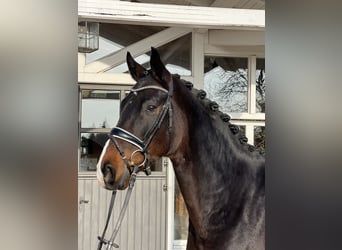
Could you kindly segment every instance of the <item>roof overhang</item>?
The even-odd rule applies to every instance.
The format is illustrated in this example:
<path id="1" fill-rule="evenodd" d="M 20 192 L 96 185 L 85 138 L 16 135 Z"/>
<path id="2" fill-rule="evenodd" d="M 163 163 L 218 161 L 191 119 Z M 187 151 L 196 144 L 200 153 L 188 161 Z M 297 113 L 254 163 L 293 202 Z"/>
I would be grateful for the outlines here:
<path id="1" fill-rule="evenodd" d="M 79 21 L 92 21 L 106 23 L 118 23 L 131 24 L 159 26 L 180 27 L 185 27 L 209 29 L 225 29 L 248 30 L 265 30 L 265 10 L 225 8 L 207 7 L 200 7 L 176 5 L 135 3 L 122 1 L 104 0 L 78 0 L 78 15 Z"/>

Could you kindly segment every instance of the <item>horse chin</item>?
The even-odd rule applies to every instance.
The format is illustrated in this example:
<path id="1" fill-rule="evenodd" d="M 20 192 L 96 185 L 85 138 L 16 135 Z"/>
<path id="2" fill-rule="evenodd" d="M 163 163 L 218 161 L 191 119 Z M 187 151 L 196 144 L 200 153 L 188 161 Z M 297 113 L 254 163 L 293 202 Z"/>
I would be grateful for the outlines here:
<path id="1" fill-rule="evenodd" d="M 120 181 L 117 186 L 117 189 L 120 190 L 124 190 L 129 186 L 130 174 L 128 170 L 126 170 L 122 176 L 121 175 Z"/>
<path id="2" fill-rule="evenodd" d="M 119 180 L 114 183 L 113 185 L 106 183 L 105 182 L 104 188 L 108 190 L 124 190 L 129 186 L 130 174 L 128 170 L 125 170 Z"/>

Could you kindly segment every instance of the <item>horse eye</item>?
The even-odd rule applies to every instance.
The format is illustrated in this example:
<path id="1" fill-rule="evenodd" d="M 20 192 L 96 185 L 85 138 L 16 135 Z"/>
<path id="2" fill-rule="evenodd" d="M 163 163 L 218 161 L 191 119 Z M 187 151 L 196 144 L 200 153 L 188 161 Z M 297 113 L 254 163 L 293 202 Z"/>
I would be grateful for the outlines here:
<path id="1" fill-rule="evenodd" d="M 148 105 L 146 109 L 146 110 L 151 112 L 155 110 L 156 108 L 156 106 L 154 105 Z"/>

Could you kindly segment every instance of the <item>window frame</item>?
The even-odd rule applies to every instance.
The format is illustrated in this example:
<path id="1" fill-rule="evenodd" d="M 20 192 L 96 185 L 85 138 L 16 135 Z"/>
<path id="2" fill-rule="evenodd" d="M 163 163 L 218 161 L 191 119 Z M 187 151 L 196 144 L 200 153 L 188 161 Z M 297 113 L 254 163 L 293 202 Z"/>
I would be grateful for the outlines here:
<path id="1" fill-rule="evenodd" d="M 93 176 L 97 174 L 93 171 L 81 171 L 80 169 L 81 151 L 81 137 L 82 133 L 109 133 L 111 129 L 112 128 L 82 128 L 81 126 L 82 114 L 82 91 L 85 90 L 103 90 L 116 91 L 120 91 L 120 102 L 122 101 L 125 96 L 126 91 L 130 90 L 133 85 L 133 84 L 129 85 L 125 84 L 102 84 L 90 83 L 92 84 L 79 83 L 78 86 L 79 86 L 78 91 L 78 103 L 79 107 L 78 112 L 79 117 L 78 118 L 78 153 L 78 174 Z"/>
<path id="2" fill-rule="evenodd" d="M 248 71 L 247 104 L 247 112 L 235 113 L 233 112 L 228 114 L 231 116 L 231 123 L 241 126 L 245 126 L 245 135 L 248 139 L 248 144 L 254 145 L 254 126 L 261 126 L 265 127 L 265 113 L 256 112 L 256 59 L 263 59 L 266 57 L 259 55 L 249 55 L 242 53 L 241 54 L 237 53 L 230 53 L 228 52 L 219 54 L 212 51 L 210 52 L 204 52 L 203 59 L 207 56 L 222 57 L 231 57 L 248 58 Z"/>

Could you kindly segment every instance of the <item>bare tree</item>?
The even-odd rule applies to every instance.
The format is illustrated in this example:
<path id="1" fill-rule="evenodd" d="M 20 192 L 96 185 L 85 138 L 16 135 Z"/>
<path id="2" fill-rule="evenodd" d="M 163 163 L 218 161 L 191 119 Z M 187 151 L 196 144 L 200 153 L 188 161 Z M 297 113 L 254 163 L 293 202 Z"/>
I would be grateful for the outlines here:
<path id="1" fill-rule="evenodd" d="M 215 67 L 206 74 L 205 89 L 208 93 L 208 97 L 219 104 L 221 110 L 228 113 L 233 112 L 247 112 L 248 90 L 248 78 L 247 69 L 236 69 L 235 71 L 225 70 L 216 64 Z M 266 88 L 265 75 L 265 70 L 261 69 L 256 71 L 256 108 L 257 112 L 265 112 L 265 92 Z M 265 151 L 265 127 L 255 127 L 255 146 L 262 151 Z"/>

